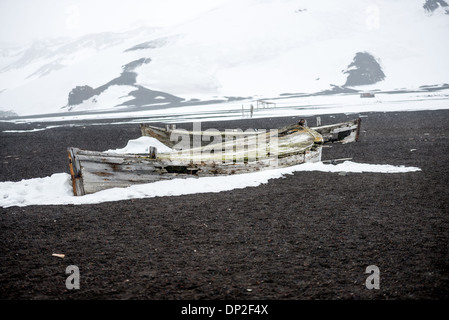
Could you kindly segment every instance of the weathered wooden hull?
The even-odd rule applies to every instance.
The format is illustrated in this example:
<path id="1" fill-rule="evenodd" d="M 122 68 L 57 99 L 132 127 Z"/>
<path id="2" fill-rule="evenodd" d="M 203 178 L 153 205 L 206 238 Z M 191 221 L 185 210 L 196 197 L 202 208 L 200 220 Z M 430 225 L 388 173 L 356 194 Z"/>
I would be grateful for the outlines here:
<path id="1" fill-rule="evenodd" d="M 173 125 L 168 125 L 164 128 L 149 125 L 145 124 L 141 124 L 140 127 L 142 136 L 147 136 L 152 137 L 158 140 L 168 147 L 173 148 L 179 142 L 175 139 L 171 139 L 174 137 L 187 134 L 192 141 L 195 136 L 203 138 L 199 140 L 201 147 L 209 144 L 213 138 L 220 137 L 223 141 L 226 137 L 226 135 L 231 135 L 237 138 L 241 138 L 245 137 L 258 135 L 260 132 L 253 130 L 243 132 L 243 131 L 232 130 L 224 131 L 215 131 L 211 130 L 201 131 L 190 131 L 182 129 L 178 129 Z"/>
<path id="2" fill-rule="evenodd" d="M 195 148 L 169 153 L 158 154 L 156 160 L 148 155 L 117 154 L 84 150 L 73 148 L 68 149 L 70 168 L 74 193 L 78 196 L 94 193 L 105 189 L 128 186 L 178 178 L 201 177 L 240 174 L 291 166 L 307 162 L 321 162 L 321 136 L 309 128 L 293 127 L 286 131 L 266 133 L 253 138 L 262 140 L 261 144 L 254 144 L 248 143 L 244 148 L 238 143 L 243 143 L 243 140 L 225 142 L 211 146 Z"/>
<path id="3" fill-rule="evenodd" d="M 142 184 L 171 179 L 229 175 L 240 174 L 296 165 L 308 162 L 319 162 L 321 158 L 321 148 L 306 151 L 280 159 L 272 158 L 261 159 L 253 162 L 227 163 L 217 164 L 214 160 L 197 164 L 166 160 L 153 160 L 141 155 L 109 155 L 73 148 L 69 148 L 72 161 L 80 163 L 75 170 L 76 174 L 72 175 L 72 182 L 75 196 L 81 196 L 112 188 L 122 188 L 137 184 Z"/>
<path id="4" fill-rule="evenodd" d="M 219 136 L 224 140 L 227 135 L 232 135 L 237 138 L 241 138 L 251 136 L 256 136 L 260 133 L 254 130 L 248 131 L 208 131 L 189 131 L 181 129 L 177 129 L 172 125 L 165 128 L 158 127 L 145 124 L 140 125 L 142 135 L 155 138 L 171 148 L 175 147 L 178 141 L 172 138 L 178 135 L 189 133 L 189 138 L 193 140 L 193 136 L 200 136 L 204 138 L 200 140 L 202 146 L 209 144 L 209 137 Z M 359 135 L 361 123 L 361 119 L 359 118 L 353 120 L 341 123 L 322 126 L 312 127 L 312 129 L 322 135 L 323 143 L 329 143 L 340 142 L 345 143 L 357 141 L 359 139 Z M 280 129 L 281 132 L 295 127 L 295 125 L 294 125 Z"/>
<path id="5" fill-rule="evenodd" d="M 316 127 L 312 127 L 312 129 L 321 134 L 323 138 L 323 143 L 332 143 L 337 142 L 346 143 L 358 141 L 360 132 L 361 124 L 361 118 L 346 122 Z"/>

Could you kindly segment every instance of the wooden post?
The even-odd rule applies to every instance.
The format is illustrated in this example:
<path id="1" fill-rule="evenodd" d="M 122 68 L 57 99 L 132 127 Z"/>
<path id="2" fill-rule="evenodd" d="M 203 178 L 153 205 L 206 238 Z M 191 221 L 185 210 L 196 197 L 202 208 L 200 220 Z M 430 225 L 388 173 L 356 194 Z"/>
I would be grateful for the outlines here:
<path id="1" fill-rule="evenodd" d="M 75 171 L 73 163 L 72 153 L 70 149 L 68 151 L 69 164 L 72 181 L 72 185 L 73 191 L 75 196 L 77 196 L 77 191 L 75 177 Z"/>
<path id="2" fill-rule="evenodd" d="M 356 135 L 355 140 L 356 142 L 360 139 L 359 138 L 361 123 L 361 118 L 358 118 L 357 120 L 357 124 Z"/>
<path id="3" fill-rule="evenodd" d="M 157 148 L 153 146 L 150 146 L 149 149 L 149 155 L 150 159 L 156 159 L 157 157 Z"/>
<path id="4" fill-rule="evenodd" d="M 85 195 L 85 192 L 83 184 L 83 179 L 81 171 L 81 166 L 79 160 L 77 159 L 76 152 L 73 148 L 68 148 L 68 154 L 70 170 L 72 182 L 73 191 L 75 196 L 81 196 Z"/>

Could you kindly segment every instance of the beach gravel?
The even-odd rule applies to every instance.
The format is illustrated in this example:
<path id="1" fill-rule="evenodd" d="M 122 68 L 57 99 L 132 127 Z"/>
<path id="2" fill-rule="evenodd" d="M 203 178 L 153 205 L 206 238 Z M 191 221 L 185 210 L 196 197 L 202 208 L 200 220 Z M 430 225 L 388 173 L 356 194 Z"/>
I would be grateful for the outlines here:
<path id="1" fill-rule="evenodd" d="M 330 124 L 361 116 L 362 128 L 359 142 L 345 145 L 332 144 L 323 149 L 323 159 L 351 158 L 354 162 L 419 167 L 422 171 L 407 173 L 352 173 L 298 172 L 259 186 L 224 192 L 112 202 L 93 205 L 39 206 L 0 208 L 0 300 L 110 300 L 121 299 L 164 300 L 347 300 L 352 299 L 375 300 L 443 300 L 449 298 L 449 199 L 448 192 L 449 170 L 449 111 L 427 111 L 322 115 L 322 124 Z M 95 125 L 79 121 L 75 125 L 25 133 L 3 132 L 9 130 L 43 128 L 52 124 L 22 124 L 0 123 L 0 181 L 17 181 L 69 171 L 66 149 L 70 146 L 100 151 L 124 147 L 128 140 L 140 137 L 138 124 Z M 267 119 L 245 119 L 229 122 L 204 122 L 201 127 L 222 130 L 226 128 L 275 128 L 296 122 L 299 117 L 282 117 Z M 80 289 L 66 289 L 66 268 L 73 265 L 80 269 Z M 370 290 L 366 288 L 367 266 L 379 267 L 380 288 Z M 306 117 L 309 126 L 315 125 L 315 117 Z M 189 128 L 191 123 L 177 126 Z"/>

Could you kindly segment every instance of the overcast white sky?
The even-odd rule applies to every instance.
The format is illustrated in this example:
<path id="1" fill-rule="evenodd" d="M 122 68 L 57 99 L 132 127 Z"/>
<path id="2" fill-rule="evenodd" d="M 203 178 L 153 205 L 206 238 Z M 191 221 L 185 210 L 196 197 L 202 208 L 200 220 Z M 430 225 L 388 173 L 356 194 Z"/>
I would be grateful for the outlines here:
<path id="1" fill-rule="evenodd" d="M 169 26 L 189 19 L 200 13 L 211 9 L 227 0 L 99 0 L 0 0 L 0 42 L 23 42 L 50 37 L 69 36 L 77 36 L 89 33 L 108 31 L 120 31 L 143 25 L 150 26 Z"/>

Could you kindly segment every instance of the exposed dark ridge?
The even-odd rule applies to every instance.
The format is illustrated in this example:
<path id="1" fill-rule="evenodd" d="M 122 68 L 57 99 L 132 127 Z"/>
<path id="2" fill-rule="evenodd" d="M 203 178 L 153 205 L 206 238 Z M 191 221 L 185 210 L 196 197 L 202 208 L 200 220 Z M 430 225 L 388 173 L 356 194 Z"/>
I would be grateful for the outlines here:
<path id="1" fill-rule="evenodd" d="M 445 10 L 447 15 L 448 13 L 449 15 L 449 8 L 446 8 L 447 7 L 449 6 L 448 3 L 443 0 L 427 0 L 423 6 L 424 9 L 428 12 L 433 12 L 439 8 L 441 7 L 445 8 Z"/>
<path id="2" fill-rule="evenodd" d="M 376 60 L 374 56 L 367 52 L 358 52 L 351 63 L 343 73 L 348 74 L 347 80 L 344 86 L 352 86 L 367 85 L 376 83 L 385 79 L 385 75 L 380 65 Z"/>
<path id="3" fill-rule="evenodd" d="M 69 94 L 68 106 L 71 106 L 79 104 L 86 100 L 91 98 L 96 95 L 100 94 L 106 90 L 111 86 L 116 85 L 127 85 L 134 86 L 136 83 L 137 73 L 133 72 L 136 68 L 144 64 L 148 64 L 152 60 L 149 58 L 141 58 L 122 66 L 123 71 L 120 76 L 101 86 L 94 89 L 91 87 L 86 85 L 84 86 L 78 86 L 73 89 Z"/>
<path id="4" fill-rule="evenodd" d="M 179 104 L 185 100 L 185 99 L 169 94 L 164 92 L 151 90 L 142 86 L 137 85 L 135 90 L 129 93 L 134 99 L 124 102 L 121 106 L 143 106 L 157 103 L 169 105 L 175 104 Z"/>
<path id="5" fill-rule="evenodd" d="M 141 43 L 134 46 L 124 51 L 125 52 L 147 49 L 155 49 L 160 48 L 164 46 L 168 43 L 171 38 L 176 37 L 174 36 L 168 36 L 166 37 L 158 38 L 153 40 Z"/>

